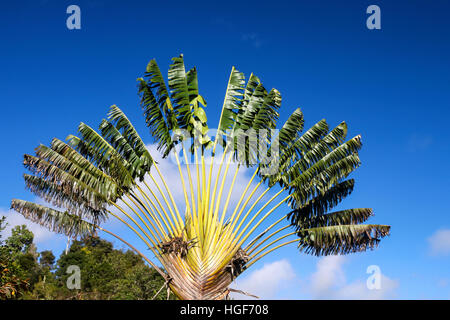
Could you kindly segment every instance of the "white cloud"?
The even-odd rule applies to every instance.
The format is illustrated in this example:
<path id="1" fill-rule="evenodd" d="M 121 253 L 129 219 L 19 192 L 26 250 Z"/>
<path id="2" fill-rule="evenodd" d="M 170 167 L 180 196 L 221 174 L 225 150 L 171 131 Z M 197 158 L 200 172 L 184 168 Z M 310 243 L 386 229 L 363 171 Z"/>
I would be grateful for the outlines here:
<path id="1" fill-rule="evenodd" d="M 442 229 L 437 231 L 432 235 L 432 236 L 428 238 L 428 241 L 430 249 L 431 254 L 436 255 L 446 255 L 450 254 L 450 229 Z"/>
<path id="2" fill-rule="evenodd" d="M 359 280 L 346 285 L 338 290 L 333 297 L 336 299 L 374 300 L 387 299 L 392 299 L 397 297 L 396 290 L 398 288 L 399 284 L 397 280 L 393 280 L 382 274 L 380 283 L 382 288 L 369 290 L 367 287 L 366 281 L 361 281 Z"/>
<path id="3" fill-rule="evenodd" d="M 345 284 L 345 275 L 342 269 L 342 265 L 345 258 L 342 256 L 328 256 L 318 261 L 317 266 L 317 271 L 311 275 L 311 294 L 316 298 L 320 298 L 324 297 L 329 296 L 330 292 L 336 289 L 336 287 Z"/>
<path id="4" fill-rule="evenodd" d="M 321 259 L 317 264 L 317 270 L 310 276 L 308 291 L 311 297 L 315 299 L 362 299 L 366 300 L 379 299 L 388 299 L 396 297 L 396 290 L 399 284 L 397 280 L 393 280 L 382 274 L 381 273 L 380 289 L 368 289 L 366 282 L 367 279 L 359 280 L 349 283 L 347 281 L 343 267 L 346 261 L 345 256 L 328 256 Z"/>
<path id="5" fill-rule="evenodd" d="M 246 277 L 242 279 L 238 278 L 231 287 L 257 296 L 262 299 L 274 299 L 279 291 L 290 284 L 291 281 L 296 277 L 293 268 L 287 260 L 283 259 L 264 265 L 263 267 L 252 272 Z M 249 299 L 249 297 L 241 294 L 233 294 L 233 298 L 238 299 Z"/>

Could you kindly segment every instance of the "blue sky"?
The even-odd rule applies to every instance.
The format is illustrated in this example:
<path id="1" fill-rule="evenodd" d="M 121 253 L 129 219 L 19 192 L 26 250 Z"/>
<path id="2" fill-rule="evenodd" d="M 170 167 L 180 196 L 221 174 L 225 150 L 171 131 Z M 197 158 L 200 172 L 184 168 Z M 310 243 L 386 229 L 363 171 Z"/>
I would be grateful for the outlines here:
<path id="1" fill-rule="evenodd" d="M 324 117 L 332 127 L 345 120 L 349 127 L 349 137 L 362 133 L 364 145 L 360 154 L 363 164 L 353 175 L 356 180 L 356 190 L 344 203 L 345 207 L 373 207 L 375 214 L 371 222 L 392 225 L 392 234 L 374 251 L 326 260 L 299 254 L 294 247 L 287 247 L 257 264 L 242 277 L 242 286 L 252 288 L 264 272 L 286 274 L 264 290 L 269 298 L 346 298 L 345 292 L 357 292 L 368 276 L 366 267 L 377 264 L 387 279 L 387 289 L 375 297 L 409 299 L 450 299 L 450 225 L 448 156 L 450 136 L 447 125 L 450 114 L 450 28 L 448 24 L 449 1 L 431 1 L 230 1 L 225 2 L 107 1 L 40 1 L 2 2 L 0 13 L 1 58 L 0 63 L 0 90 L 3 132 L 1 166 L 0 209 L 7 214 L 11 198 L 35 199 L 24 189 L 22 155 L 31 152 L 40 143 L 48 144 L 54 136 L 62 139 L 75 132 L 80 121 L 96 126 L 105 115 L 110 105 L 116 104 L 124 110 L 149 144 L 153 141 L 147 133 L 138 103 L 135 80 L 142 74 L 149 59 L 156 58 L 162 70 L 167 70 L 171 58 L 183 52 L 187 66 L 197 66 L 201 93 L 208 101 L 207 114 L 210 128 L 217 123 L 230 70 L 233 65 L 247 75 L 254 71 L 268 88 L 276 87 L 283 95 L 280 123 L 297 107 L 302 107 L 308 127 Z M 81 7 L 81 30 L 68 30 L 66 8 L 73 3 Z M 366 8 L 374 3 L 381 8 L 381 30 L 368 30 Z M 58 253 L 65 247 L 64 238 L 44 236 L 38 244 L 40 250 L 51 249 Z M 326 280 L 329 274 L 334 275 L 328 283 L 319 283 L 318 278 Z"/>

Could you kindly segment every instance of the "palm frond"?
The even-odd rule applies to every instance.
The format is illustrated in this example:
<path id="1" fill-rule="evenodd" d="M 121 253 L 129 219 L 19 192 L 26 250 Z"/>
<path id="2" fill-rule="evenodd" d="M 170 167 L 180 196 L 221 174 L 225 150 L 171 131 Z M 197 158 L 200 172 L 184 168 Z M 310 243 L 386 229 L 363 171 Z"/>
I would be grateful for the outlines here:
<path id="1" fill-rule="evenodd" d="M 359 224 L 364 222 L 373 215 L 373 210 L 370 208 L 353 208 L 329 213 L 315 216 L 310 218 L 305 217 L 297 222 L 297 231 L 304 229 L 329 226 L 342 225 Z"/>
<path id="2" fill-rule="evenodd" d="M 86 198 L 85 193 L 81 192 L 75 194 L 73 188 L 63 183 L 57 183 L 43 179 L 43 178 L 31 175 L 24 174 L 24 178 L 26 186 L 31 192 L 51 204 L 60 208 L 64 207 L 70 212 L 78 216 L 87 218 L 97 222 L 101 220 L 105 220 L 106 215 L 104 206 L 97 207 L 99 205 Z"/>
<path id="3" fill-rule="evenodd" d="M 161 85 L 157 86 L 157 90 L 160 90 L 164 96 L 157 99 L 153 93 L 151 85 L 147 82 L 155 81 L 152 79 L 146 82 L 141 78 L 137 80 L 140 82 L 139 89 L 139 93 L 141 97 L 141 106 L 143 110 L 146 123 L 150 130 L 151 134 L 158 143 L 157 149 L 162 152 L 164 158 L 166 157 L 174 147 L 174 143 L 171 134 L 171 128 L 177 125 L 176 117 L 168 103 L 171 99 L 166 94 L 166 90 L 161 89 Z"/>
<path id="4" fill-rule="evenodd" d="M 205 99 L 199 94 L 198 81 L 197 69 L 194 67 L 186 73 L 186 79 L 188 87 L 189 98 L 191 109 L 192 116 L 189 119 L 188 130 L 190 134 L 196 138 L 195 143 L 202 146 L 203 148 L 207 148 L 211 144 L 211 140 L 208 135 L 209 127 L 208 129 L 207 118 L 206 113 L 203 107 L 207 106 Z M 196 147 L 193 144 L 192 148 Z"/>
<path id="5" fill-rule="evenodd" d="M 103 171 L 113 178 L 121 188 L 129 188 L 134 184 L 134 180 L 129 170 L 130 165 L 120 154 L 117 150 L 106 141 L 103 137 L 90 127 L 84 123 L 80 123 L 78 130 L 82 138 L 82 143 L 80 144 L 80 140 L 77 140 L 70 136 L 70 144 L 78 150 L 83 156 L 88 157 Z"/>
<path id="6" fill-rule="evenodd" d="M 187 129 L 187 125 L 189 124 L 191 115 L 190 108 L 189 90 L 187 81 L 183 55 L 179 55 L 181 56 L 172 58 L 172 63 L 169 68 L 168 75 L 168 80 L 170 91 L 170 95 L 173 105 L 174 110 L 177 117 L 178 123 L 178 127 L 182 129 Z"/>
<path id="7" fill-rule="evenodd" d="M 106 195 L 101 193 L 89 186 L 81 180 L 60 168 L 46 161 L 46 160 L 29 155 L 24 155 L 24 166 L 41 178 L 33 184 L 29 184 L 30 188 L 36 193 L 42 193 L 42 195 L 54 192 L 58 192 L 54 195 L 59 195 L 62 199 L 66 196 L 72 196 L 78 203 L 86 208 L 92 208 L 94 216 L 91 218 L 98 220 L 102 218 L 104 209 L 109 200 Z M 49 182 L 44 184 L 43 180 Z M 55 201 L 59 201 L 57 198 Z"/>
<path id="8" fill-rule="evenodd" d="M 368 249 L 372 249 L 379 244 L 381 238 L 389 235 L 390 230 L 390 226 L 382 225 L 334 225 L 332 226 L 327 226 L 300 230 L 297 234 L 300 238 L 298 247 L 300 251 L 318 256 L 328 255 L 345 254 L 364 251 Z"/>
<path id="9" fill-rule="evenodd" d="M 74 237 L 86 235 L 92 235 L 95 231 L 95 225 L 83 220 L 78 216 L 63 212 L 30 202 L 23 200 L 13 199 L 11 203 L 11 208 L 20 213 L 26 218 L 45 227 L 54 232 L 64 234 L 71 237 Z"/>
<path id="10" fill-rule="evenodd" d="M 245 77 L 243 73 L 238 71 L 233 67 L 231 71 L 230 77 L 228 82 L 222 112 L 222 116 L 218 128 L 218 135 L 225 134 L 227 130 L 232 128 L 235 122 L 238 113 L 242 111 L 242 101 L 244 96 L 245 84 Z"/>
<path id="11" fill-rule="evenodd" d="M 111 177 L 106 174 L 87 159 L 70 146 L 64 142 L 58 139 L 54 138 L 51 144 L 51 149 L 58 153 L 65 158 L 75 164 L 79 167 L 85 172 L 97 178 L 99 184 L 103 185 L 106 188 L 100 193 L 104 193 L 108 199 L 115 199 L 118 192 L 117 186 L 114 182 Z"/>
<path id="12" fill-rule="evenodd" d="M 286 179 L 282 180 L 282 176 L 286 176 L 286 171 L 299 161 L 307 152 L 311 150 L 312 146 L 318 143 L 323 136 L 328 132 L 328 125 L 324 119 L 322 119 L 304 133 L 297 139 L 293 139 L 285 146 L 281 145 L 280 152 L 277 156 L 279 168 L 276 173 L 268 177 L 269 181 L 269 185 L 273 185 L 278 182 L 282 186 L 286 184 Z M 299 113 L 291 115 L 293 121 L 300 120 L 300 115 Z M 303 124 L 299 128 L 303 128 Z"/>
<path id="13" fill-rule="evenodd" d="M 290 219 L 291 225 L 298 227 L 302 221 L 314 218 L 314 217 L 322 215 L 337 205 L 346 197 L 353 191 L 354 185 L 354 179 L 350 179 L 341 182 L 337 184 L 322 194 L 319 194 L 309 200 L 298 208 L 295 209 L 289 213 L 287 218 Z"/>
<path id="14" fill-rule="evenodd" d="M 106 120 L 102 120 L 99 128 L 103 137 L 120 155 L 127 163 L 127 169 L 129 173 L 133 179 L 138 178 L 142 181 L 145 175 L 149 170 L 144 169 L 142 165 L 141 158 L 137 155 L 135 151 L 130 145 L 127 140 L 117 128 L 113 124 Z"/>
<path id="15" fill-rule="evenodd" d="M 299 137 L 300 134 L 303 130 L 304 124 L 304 120 L 303 113 L 300 108 L 297 108 L 289 117 L 280 129 L 278 139 L 279 137 L 279 143 L 280 147 L 283 151 L 289 149 Z"/>
<path id="16" fill-rule="evenodd" d="M 52 144 L 52 148 L 42 145 L 38 146 L 35 150 L 38 157 L 45 160 L 49 163 L 68 173 L 99 193 L 104 195 L 105 198 L 114 199 L 117 191 L 117 185 L 109 177 L 104 174 L 97 168 L 85 162 L 88 161 L 74 150 L 60 141 L 53 140 Z"/>
<path id="17" fill-rule="evenodd" d="M 143 172 L 144 172 L 148 172 L 153 164 L 153 160 L 145 144 L 130 121 L 122 111 L 122 110 L 115 105 L 110 108 L 108 115 L 109 120 L 114 123 L 118 131 L 122 130 L 122 134 L 125 138 L 135 153 L 139 158 L 141 167 Z M 142 172 L 139 176 L 140 180 L 144 177 Z"/>
<path id="18" fill-rule="evenodd" d="M 155 90 L 155 96 L 157 99 L 157 103 L 160 107 L 162 112 L 165 117 L 170 118 L 170 114 L 173 110 L 172 104 L 170 100 L 169 93 L 163 77 L 158 65 L 155 59 L 152 59 L 148 64 L 146 69 L 145 78 L 147 79 L 146 84 L 150 90 Z M 169 127 L 170 131 L 173 127 Z"/>

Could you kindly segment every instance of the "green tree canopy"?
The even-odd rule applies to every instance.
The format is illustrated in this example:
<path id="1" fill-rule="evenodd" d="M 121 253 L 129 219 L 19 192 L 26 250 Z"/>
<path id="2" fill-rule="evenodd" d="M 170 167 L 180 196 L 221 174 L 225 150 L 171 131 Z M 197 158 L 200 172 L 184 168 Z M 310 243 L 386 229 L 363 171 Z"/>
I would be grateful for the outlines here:
<path id="1" fill-rule="evenodd" d="M 57 260 L 52 251 L 46 250 L 38 253 L 33 242 L 33 233 L 23 225 L 13 228 L 10 236 L 0 243 L 0 299 L 120 299 L 124 300 L 167 299 L 166 291 L 158 291 L 165 284 L 165 280 L 152 268 L 148 266 L 141 256 L 130 250 L 115 249 L 112 243 L 95 236 L 86 236 L 79 240 L 73 241 L 67 254 L 63 251 Z M 68 290 L 66 283 L 68 277 L 67 270 L 70 265 L 77 265 L 81 272 L 81 290 Z M 4 230 L 6 226 L 5 219 L 0 219 L 0 231 Z M 174 299 L 173 294 L 169 298 Z"/>

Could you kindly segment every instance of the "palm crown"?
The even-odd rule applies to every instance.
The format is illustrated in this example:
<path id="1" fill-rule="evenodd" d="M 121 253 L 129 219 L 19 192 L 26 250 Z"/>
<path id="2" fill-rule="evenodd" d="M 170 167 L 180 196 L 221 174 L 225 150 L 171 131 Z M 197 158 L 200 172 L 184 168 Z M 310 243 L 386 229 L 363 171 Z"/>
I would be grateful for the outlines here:
<path id="1" fill-rule="evenodd" d="M 111 234 L 137 251 L 164 277 L 169 288 L 181 299 L 221 299 L 228 296 L 230 283 L 242 272 L 267 254 L 288 244 L 297 243 L 299 250 L 316 255 L 344 254 L 373 248 L 389 232 L 390 226 L 363 224 L 372 214 L 372 209 L 362 208 L 329 212 L 353 191 L 354 180 L 346 177 L 361 164 L 357 153 L 361 146 L 360 135 L 346 141 L 347 127 L 344 122 L 330 131 L 325 119 L 303 132 L 303 112 L 297 108 L 279 129 L 275 131 L 282 97 L 276 89 L 266 90 L 258 77 L 252 74 L 246 82 L 243 74 L 233 67 L 228 82 L 216 136 L 210 136 L 205 109 L 206 101 L 199 93 L 196 68 L 186 71 L 182 55 L 173 59 L 169 69 L 167 87 L 155 59 L 150 62 L 143 77 L 138 79 L 139 93 L 146 123 L 163 157 L 173 156 L 178 166 L 179 181 L 167 181 L 138 133 L 123 112 L 115 104 L 111 107 L 107 119 L 102 120 L 98 132 L 81 122 L 77 136 L 70 135 L 65 143 L 55 138 L 49 147 L 41 145 L 36 148 L 36 156 L 24 155 L 24 166 L 33 173 L 24 175 L 26 187 L 53 206 L 49 207 L 13 198 L 11 207 L 29 219 L 53 230 L 74 237 L 92 234 L 98 230 Z M 101 224 L 109 218 L 117 219 L 136 234 L 148 247 L 159 262 L 152 261 L 120 236 L 104 228 Z M 244 167 L 251 169 L 253 173 L 236 205 L 230 209 L 230 199 L 239 169 Z M 171 187 L 176 184 L 182 185 L 184 198 L 183 208 L 174 198 Z M 284 203 L 284 212 L 271 225 L 267 223 L 269 217 Z M 234 173 L 228 193 L 224 186 L 232 162 Z M 264 204 L 261 199 L 267 195 L 274 195 Z M 194 165 L 189 165 L 189 159 L 195 159 Z M 183 175 L 182 170 L 187 171 L 187 180 Z"/>

